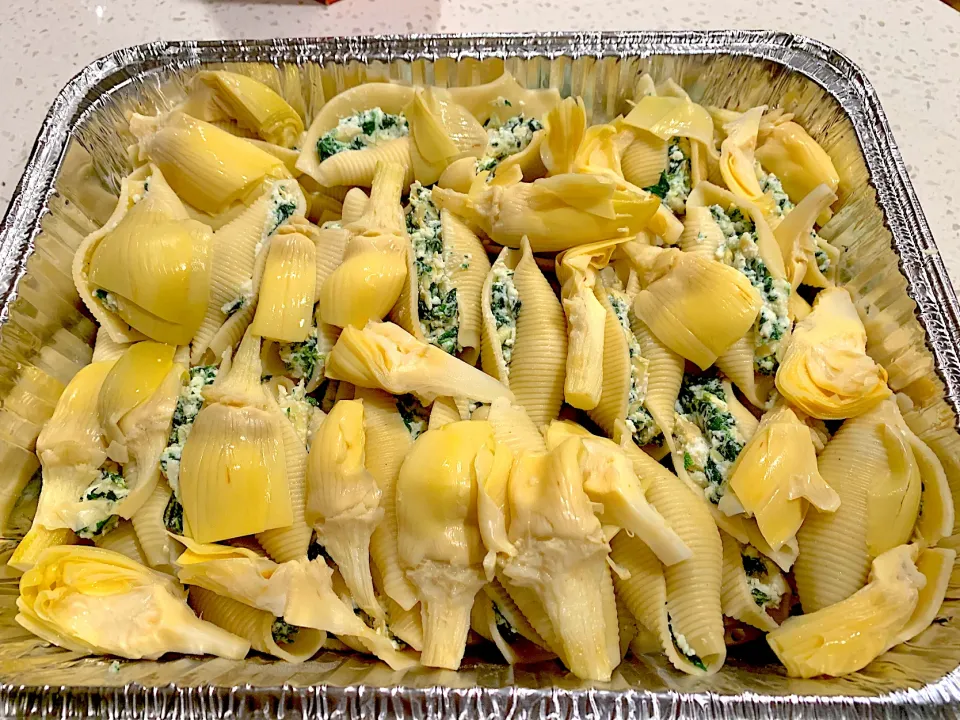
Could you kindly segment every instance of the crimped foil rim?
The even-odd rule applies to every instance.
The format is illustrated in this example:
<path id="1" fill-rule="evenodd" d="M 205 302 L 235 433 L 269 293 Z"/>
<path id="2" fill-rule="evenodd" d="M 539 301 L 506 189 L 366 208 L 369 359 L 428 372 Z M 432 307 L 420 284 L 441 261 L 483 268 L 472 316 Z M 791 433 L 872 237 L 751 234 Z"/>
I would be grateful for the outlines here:
<path id="1" fill-rule="evenodd" d="M 802 36 L 775 31 L 676 31 L 382 36 L 250 41 L 157 42 L 122 49 L 98 59 L 76 74 L 56 97 L 42 125 L 23 174 L 0 226 L 0 323 L 6 320 L 38 232 L 68 142 L 87 114 L 103 101 L 99 97 L 137 77 L 168 68 L 228 61 L 336 62 L 453 57 L 607 57 L 702 54 L 748 56 L 774 62 L 815 82 L 836 100 L 854 126 L 878 201 L 888 226 L 939 373 L 946 386 L 946 401 L 960 412 L 960 307 L 875 91 L 856 63 L 825 44 Z M 89 687 L 0 685 L 0 716 L 54 715 L 67 718 L 89 716 L 135 717 L 261 715 L 390 717 L 407 715 L 437 717 L 566 716 L 663 717 L 814 717 L 819 718 L 893 716 L 955 717 L 960 703 L 960 669 L 918 690 L 900 691 L 880 696 L 837 696 L 738 694 L 507 688 L 377 688 L 368 686 L 254 687 L 148 688 L 135 683 L 120 687 Z"/>

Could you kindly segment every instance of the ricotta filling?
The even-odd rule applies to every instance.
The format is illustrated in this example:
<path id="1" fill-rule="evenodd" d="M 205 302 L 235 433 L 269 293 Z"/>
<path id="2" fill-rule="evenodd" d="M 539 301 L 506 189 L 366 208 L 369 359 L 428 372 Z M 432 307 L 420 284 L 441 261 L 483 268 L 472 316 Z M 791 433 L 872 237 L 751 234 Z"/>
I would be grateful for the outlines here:
<path id="1" fill-rule="evenodd" d="M 317 142 L 317 153 L 321 162 L 334 155 L 347 150 L 360 150 L 409 135 L 408 122 L 403 114 L 394 115 L 385 113 L 379 106 L 356 114 L 340 119 L 337 126 L 319 138 Z"/>
<path id="2" fill-rule="evenodd" d="M 189 382 L 181 390 L 173 416 L 171 432 L 169 436 L 167 446 L 160 455 L 160 468 L 173 491 L 173 497 L 179 500 L 179 473 L 183 447 L 190 433 L 193 424 L 203 404 L 202 390 L 208 385 L 212 384 L 217 375 L 217 367 L 213 365 L 190 367 Z"/>
<path id="3" fill-rule="evenodd" d="M 414 261 L 418 283 L 418 312 L 421 329 L 428 343 L 438 347 L 453 355 L 461 349 L 458 341 L 459 324 L 458 294 L 451 275 L 451 250 L 445 246 L 440 212 L 432 200 L 432 190 L 416 182 L 411 186 L 409 198 L 410 208 L 406 216 L 406 223 L 414 253 Z"/>
<path id="4" fill-rule="evenodd" d="M 716 257 L 725 264 L 740 271 L 760 293 L 763 303 L 755 323 L 755 348 L 754 367 L 759 374 L 774 375 L 779 364 L 777 357 L 782 343 L 790 327 L 788 304 L 792 286 L 785 280 L 773 278 L 759 253 L 755 223 L 736 206 L 725 211 L 720 205 L 714 205 L 709 208 L 725 239 L 716 250 Z"/>
<path id="5" fill-rule="evenodd" d="M 487 129 L 488 143 L 484 156 L 477 161 L 477 172 L 492 171 L 506 158 L 519 153 L 526 149 L 531 142 L 535 133 L 543 128 L 542 122 L 534 118 L 527 119 L 521 114 L 509 118 L 501 124 L 496 117 L 489 119 L 485 125 Z"/>
<path id="6" fill-rule="evenodd" d="M 490 304 L 501 349 L 508 376 L 516 339 L 516 327 L 521 307 L 521 303 L 518 292 L 514 283 L 514 272 L 500 261 L 493 265 L 493 281 L 491 285 L 491 293 Z"/>
<path id="7" fill-rule="evenodd" d="M 787 583 L 782 573 L 771 561 L 764 557 L 753 546 L 745 546 L 740 554 L 745 573 L 748 587 L 755 604 L 762 609 L 774 608 L 779 606 L 787 589 Z"/>
<path id="8" fill-rule="evenodd" d="M 662 432 L 651 414 L 644 405 L 647 393 L 649 361 L 642 356 L 640 344 L 636 338 L 631 327 L 629 317 L 629 300 L 623 292 L 615 289 L 608 289 L 608 298 L 627 341 L 630 361 L 630 379 L 627 408 L 625 423 L 634 440 L 640 447 L 658 441 L 662 442 Z"/>
<path id="9" fill-rule="evenodd" d="M 315 328 L 305 342 L 279 343 L 278 348 L 279 357 L 284 364 L 288 374 L 294 379 L 310 380 L 318 370 L 322 378 L 327 354 L 319 352 L 317 332 Z"/>
<path id="10" fill-rule="evenodd" d="M 700 487 L 708 501 L 717 506 L 726 492 L 731 468 L 745 445 L 745 440 L 726 402 L 722 384 L 717 377 L 702 378 L 685 375 L 675 408 L 676 420 L 674 433 L 678 450 L 682 457 L 683 467 L 690 479 Z"/>
<path id="11" fill-rule="evenodd" d="M 401 395 L 396 397 L 396 406 L 406 428 L 410 434 L 412 440 L 416 440 L 427 429 L 430 415 L 430 409 L 422 405 L 414 395 Z"/>
<path id="12" fill-rule="evenodd" d="M 86 539 L 94 539 L 105 535 L 117 526 L 119 519 L 113 512 L 116 505 L 129 494 L 129 490 L 118 466 L 114 463 L 109 462 L 100 468 L 98 476 L 84 492 L 80 499 L 80 508 L 77 513 L 73 528 L 79 537 Z"/>

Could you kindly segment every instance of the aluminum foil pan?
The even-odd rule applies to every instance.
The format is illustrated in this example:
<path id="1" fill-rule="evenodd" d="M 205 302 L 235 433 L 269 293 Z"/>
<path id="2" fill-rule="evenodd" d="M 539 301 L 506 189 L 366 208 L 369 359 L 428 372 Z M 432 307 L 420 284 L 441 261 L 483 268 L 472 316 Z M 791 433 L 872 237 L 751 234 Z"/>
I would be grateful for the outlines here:
<path id="1" fill-rule="evenodd" d="M 182 97 L 185 84 L 199 66 L 225 66 L 269 83 L 310 120 L 326 96 L 375 77 L 449 86 L 483 82 L 507 67 L 522 83 L 582 96 L 594 123 L 626 111 L 640 72 L 680 81 L 698 103 L 742 109 L 764 103 L 791 111 L 831 156 L 841 176 L 839 211 L 820 233 L 843 250 L 840 273 L 867 327 L 870 354 L 888 370 L 891 386 L 902 394 L 906 419 L 943 461 L 955 497 L 960 498 L 960 437 L 956 432 L 960 385 L 960 309 L 873 87 L 850 60 L 816 41 L 784 33 L 718 31 L 466 36 L 383 37 L 151 44 L 118 51 L 86 67 L 57 95 L 0 229 L 0 414 L 16 411 L 13 392 L 32 365 L 65 382 L 89 357 L 95 328 L 75 293 L 70 273 L 73 252 L 83 236 L 102 224 L 112 209 L 120 179 L 129 169 L 125 112 L 167 109 Z M 768 654 L 731 652 L 723 672 L 706 680 L 678 675 L 659 657 L 628 658 L 608 684 L 582 683 L 552 663 L 510 669 L 471 653 L 460 672 L 427 670 L 399 674 L 369 659 L 327 653 L 304 665 L 182 657 L 160 662 L 110 662 L 47 647 L 14 624 L 17 578 L 0 578 L 0 716 L 87 717 L 415 717 L 419 718 L 502 717 L 957 717 L 960 706 L 960 573 L 954 573 L 941 614 L 929 629 L 852 676 L 831 680 L 790 680 Z M 17 540 L 0 538 L 0 562 Z M 960 524 L 945 544 L 960 546 Z"/>

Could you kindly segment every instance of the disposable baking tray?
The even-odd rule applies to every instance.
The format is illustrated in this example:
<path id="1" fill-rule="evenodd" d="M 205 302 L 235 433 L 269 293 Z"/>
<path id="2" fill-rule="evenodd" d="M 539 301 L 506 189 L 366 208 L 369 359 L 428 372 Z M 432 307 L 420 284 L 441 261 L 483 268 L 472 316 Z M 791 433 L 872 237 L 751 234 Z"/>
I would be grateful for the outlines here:
<path id="1" fill-rule="evenodd" d="M 582 95 L 594 123 L 624 112 L 640 72 L 678 80 L 700 103 L 742 109 L 764 103 L 791 111 L 832 157 L 841 177 L 838 212 L 821 234 L 842 249 L 841 274 L 868 329 L 870 354 L 887 368 L 891 385 L 913 409 L 905 417 L 943 460 L 955 497 L 960 497 L 960 442 L 956 431 L 960 383 L 960 308 L 873 87 L 851 60 L 815 40 L 785 33 L 738 31 L 657 32 L 335 38 L 215 42 L 158 42 L 117 51 L 85 67 L 61 90 L 45 120 L 0 230 L 0 397 L 4 399 L 31 365 L 55 375 L 88 360 L 94 327 L 73 290 L 69 267 L 76 244 L 109 216 L 120 179 L 129 169 L 125 112 L 165 109 L 182 97 L 184 84 L 200 66 L 223 66 L 254 75 L 295 101 L 309 118 L 330 94 L 374 77 L 441 85 L 471 84 L 506 68 L 529 87 L 556 87 L 564 94 Z M 460 672 L 422 670 L 400 675 L 371 660 L 328 653 L 305 665 L 192 658 L 118 663 L 45 647 L 13 623 L 17 578 L 0 579 L 0 717 L 414 717 L 418 718 L 571 717 L 955 717 L 960 711 L 960 576 L 954 573 L 942 612 L 930 629 L 850 677 L 831 680 L 794 680 L 765 655 L 732 656 L 721 673 L 705 680 L 679 675 L 660 658 L 627 659 L 609 683 L 582 683 L 554 663 L 512 669 L 471 655 Z M 10 552 L 16 538 L 0 539 L 0 552 Z"/>

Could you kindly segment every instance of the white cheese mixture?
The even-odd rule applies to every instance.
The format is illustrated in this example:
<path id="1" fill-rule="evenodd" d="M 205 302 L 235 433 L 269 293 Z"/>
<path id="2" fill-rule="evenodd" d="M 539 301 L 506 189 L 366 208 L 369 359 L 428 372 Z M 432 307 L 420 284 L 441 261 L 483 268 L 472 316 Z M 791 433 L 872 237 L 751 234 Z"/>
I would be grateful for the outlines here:
<path id="1" fill-rule="evenodd" d="M 79 537 L 86 539 L 94 539 L 106 534 L 116 527 L 119 519 L 113 512 L 117 503 L 129 494 L 129 490 L 118 466 L 114 463 L 109 463 L 100 468 L 98 477 L 84 492 L 79 500 L 81 504 L 72 527 Z"/>
<path id="2" fill-rule="evenodd" d="M 347 150 L 361 150 L 389 140 L 393 140 L 409 135 L 409 126 L 403 114 L 393 115 L 385 113 L 379 106 L 356 114 L 340 119 L 337 126 L 322 136 L 317 142 L 317 153 L 321 162 L 334 155 Z"/>
<path id="3" fill-rule="evenodd" d="M 690 151 L 689 139 L 676 137 L 671 140 L 668 150 L 668 163 L 666 174 L 668 189 L 663 199 L 664 204 L 673 212 L 678 215 L 685 215 L 685 204 L 691 191 L 692 183 Z"/>
<path id="4" fill-rule="evenodd" d="M 410 207 L 406 217 L 406 223 L 414 253 L 414 260 L 418 282 L 418 313 L 422 331 L 427 341 L 453 355 L 461 349 L 458 341 L 459 329 L 458 293 L 451 276 L 451 251 L 444 243 L 440 213 L 432 199 L 432 190 L 415 181 L 410 189 L 409 199 Z"/>
<path id="5" fill-rule="evenodd" d="M 278 403 L 285 415 L 291 422 L 299 438 L 309 450 L 310 446 L 310 441 L 322 421 L 323 416 L 319 409 L 319 402 L 306 394 L 304 383 L 300 382 L 289 391 L 282 385 L 278 385 Z"/>
<path id="6" fill-rule="evenodd" d="M 630 382 L 625 423 L 637 444 L 643 446 L 655 441 L 663 436 L 653 417 L 644 405 L 647 392 L 649 361 L 642 356 L 640 344 L 636 338 L 631 327 L 629 317 L 629 298 L 622 292 L 615 289 L 608 289 L 608 298 L 627 341 L 630 361 Z"/>
<path id="7" fill-rule="evenodd" d="M 748 587 L 755 603 L 762 609 L 778 607 L 781 603 L 782 596 L 786 593 L 788 588 L 786 580 L 779 568 L 775 566 L 773 562 L 761 555 L 757 549 L 749 545 L 742 548 L 741 556 Z"/>
<path id="8" fill-rule="evenodd" d="M 755 223 L 738 208 L 724 209 L 718 205 L 713 205 L 710 209 L 724 236 L 724 242 L 720 244 L 715 253 L 719 260 L 743 273 L 760 293 L 764 302 L 755 324 L 755 370 L 761 374 L 771 375 L 775 373 L 778 363 L 777 356 L 780 346 L 790 327 L 788 304 L 791 288 L 786 280 L 773 277 L 759 254 Z"/>
<path id="9" fill-rule="evenodd" d="M 745 444 L 745 440 L 726 402 L 722 383 L 715 377 L 696 377 L 685 374 L 675 409 L 676 413 L 674 435 L 678 451 L 682 457 L 683 467 L 690 479 L 703 489 L 704 495 L 712 504 L 718 504 L 726 492 L 728 476 L 733 465 Z"/>
<path id="10" fill-rule="evenodd" d="M 527 119 L 521 114 L 507 119 L 502 125 L 497 125 L 497 119 L 491 118 L 487 123 L 488 145 L 484 156 L 477 161 L 477 172 L 493 170 L 501 162 L 508 157 L 520 153 L 528 147 L 535 133 L 544 127 L 536 118 Z"/>
<path id="11" fill-rule="evenodd" d="M 791 211 L 795 206 L 784 189 L 780 180 L 775 174 L 766 172 L 758 161 L 755 164 L 755 171 L 761 189 L 765 194 L 770 195 L 774 203 L 775 211 L 781 218 Z"/>
<path id="12" fill-rule="evenodd" d="M 325 365 L 326 354 L 319 351 L 317 332 L 315 328 L 304 342 L 278 343 L 278 353 L 287 370 L 287 374 L 295 380 L 301 379 L 308 380 L 313 378 L 315 372 L 319 372 L 318 377 L 322 377 Z"/>
<path id="13" fill-rule="evenodd" d="M 176 497 L 179 499 L 179 471 L 183 448 L 191 430 L 193 423 L 203 404 L 202 390 L 208 385 L 212 384 L 217 375 L 217 366 L 210 365 L 191 368 L 189 382 L 181 390 L 174 413 L 168 444 L 160 456 L 160 467 Z"/>
<path id="14" fill-rule="evenodd" d="M 108 311 L 116 313 L 120 310 L 115 296 L 111 293 L 102 289 L 95 289 L 93 294 L 104 306 Z"/>
<path id="15" fill-rule="evenodd" d="M 521 307 L 521 303 L 518 292 L 513 281 L 514 272 L 501 262 L 496 262 L 493 267 L 494 278 L 491 287 L 491 293 L 490 304 L 508 376 L 516 339 L 516 326 Z"/>

